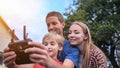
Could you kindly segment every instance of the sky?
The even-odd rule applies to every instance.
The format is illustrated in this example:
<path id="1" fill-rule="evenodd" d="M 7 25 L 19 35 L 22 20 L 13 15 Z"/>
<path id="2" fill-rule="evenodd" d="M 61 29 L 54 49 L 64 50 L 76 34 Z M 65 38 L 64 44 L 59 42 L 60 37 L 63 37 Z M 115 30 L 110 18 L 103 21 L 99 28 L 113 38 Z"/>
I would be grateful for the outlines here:
<path id="1" fill-rule="evenodd" d="M 53 11 L 57 11 L 63 14 L 64 13 L 66 8 L 67 8 L 72 4 L 73 0 L 0 0 L 0 15 L 11 29 L 15 29 L 15 34 L 16 34 L 18 38 L 22 40 L 23 38 L 23 26 L 26 25 L 27 33 L 28 33 L 28 37 L 32 39 L 32 40 L 37 42 L 41 42 L 42 38 L 47 32 L 47 27 L 45 22 L 45 18 L 48 12 Z"/>

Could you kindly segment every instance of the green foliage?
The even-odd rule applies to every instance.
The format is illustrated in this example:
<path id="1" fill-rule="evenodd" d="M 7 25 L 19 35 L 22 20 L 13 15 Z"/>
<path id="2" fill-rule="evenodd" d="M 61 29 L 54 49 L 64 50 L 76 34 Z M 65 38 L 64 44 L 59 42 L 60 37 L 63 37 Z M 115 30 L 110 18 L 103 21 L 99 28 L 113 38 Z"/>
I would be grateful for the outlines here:
<path id="1" fill-rule="evenodd" d="M 120 39 L 120 0 L 74 0 L 73 3 L 73 4 L 70 9 L 73 10 L 66 13 L 65 14 L 67 17 L 66 21 L 66 25 L 65 32 L 66 32 L 65 36 L 67 36 L 67 31 L 71 23 L 76 20 L 85 22 L 88 26 L 90 29 L 94 43 L 100 47 L 101 49 L 105 51 L 106 55 L 109 56 L 113 54 L 114 55 L 114 50 L 116 45 L 115 45 Z M 108 49 L 107 49 L 110 45 L 112 50 L 113 48 L 113 50 L 110 51 L 110 55 L 107 54 L 108 53 Z M 115 68 L 116 67 L 119 65 L 116 65 L 115 61 L 111 60 L 111 62 Z M 77 9 L 72 9 L 72 7 L 76 8 Z M 115 59 L 113 55 L 113 58 L 111 59 Z M 107 57 L 110 59 L 112 58 Z M 107 46 L 106 48 L 104 47 Z"/>

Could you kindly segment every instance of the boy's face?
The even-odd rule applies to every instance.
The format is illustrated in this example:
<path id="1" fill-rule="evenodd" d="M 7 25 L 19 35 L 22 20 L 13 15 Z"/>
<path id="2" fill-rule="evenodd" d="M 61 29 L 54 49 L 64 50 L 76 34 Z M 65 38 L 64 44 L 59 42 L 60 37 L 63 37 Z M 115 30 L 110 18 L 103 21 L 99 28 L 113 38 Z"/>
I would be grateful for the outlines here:
<path id="1" fill-rule="evenodd" d="M 48 17 L 46 20 L 49 33 L 51 31 L 58 33 L 57 34 L 63 35 L 63 29 L 65 25 L 65 23 L 63 22 L 61 23 L 56 16 L 50 16 L 52 17 Z"/>
<path id="2" fill-rule="evenodd" d="M 45 38 L 43 42 L 43 43 L 46 47 L 48 50 L 49 57 L 50 56 L 53 58 L 57 59 L 58 50 L 59 51 L 63 48 L 59 46 L 55 39 L 49 38 Z"/>

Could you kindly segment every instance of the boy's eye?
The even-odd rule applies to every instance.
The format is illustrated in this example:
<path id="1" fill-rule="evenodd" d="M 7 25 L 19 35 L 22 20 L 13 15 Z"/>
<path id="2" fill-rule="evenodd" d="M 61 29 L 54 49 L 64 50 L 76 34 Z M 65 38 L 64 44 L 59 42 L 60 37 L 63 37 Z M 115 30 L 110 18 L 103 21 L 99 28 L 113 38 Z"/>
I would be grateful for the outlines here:
<path id="1" fill-rule="evenodd" d="M 51 45 L 55 45 L 55 43 L 53 42 L 51 42 Z"/>
<path id="2" fill-rule="evenodd" d="M 46 46 L 49 44 L 46 43 L 42 43 Z"/>

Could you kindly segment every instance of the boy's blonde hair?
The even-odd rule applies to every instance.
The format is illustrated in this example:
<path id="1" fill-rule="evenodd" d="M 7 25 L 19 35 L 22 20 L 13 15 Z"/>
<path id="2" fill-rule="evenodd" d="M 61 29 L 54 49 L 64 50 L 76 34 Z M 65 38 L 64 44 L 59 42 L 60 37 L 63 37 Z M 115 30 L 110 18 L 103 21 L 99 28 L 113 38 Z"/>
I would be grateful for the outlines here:
<path id="1" fill-rule="evenodd" d="M 48 38 L 55 39 L 59 46 L 59 47 L 63 47 L 64 39 L 64 37 L 54 32 L 50 32 L 48 33 L 43 37 L 42 44 L 46 38 Z"/>

